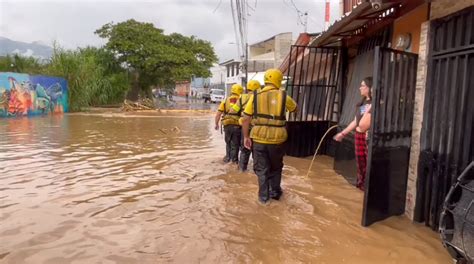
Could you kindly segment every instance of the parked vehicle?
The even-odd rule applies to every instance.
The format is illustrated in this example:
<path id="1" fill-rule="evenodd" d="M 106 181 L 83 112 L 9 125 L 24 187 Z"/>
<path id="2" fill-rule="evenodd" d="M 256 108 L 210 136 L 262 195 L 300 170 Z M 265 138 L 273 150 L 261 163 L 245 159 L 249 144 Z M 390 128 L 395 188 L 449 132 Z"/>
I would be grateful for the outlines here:
<path id="1" fill-rule="evenodd" d="M 167 96 L 167 92 L 166 90 L 154 89 L 153 88 L 152 93 L 155 98 L 166 98 Z"/>
<path id="2" fill-rule="evenodd" d="M 210 94 L 210 99 L 211 103 L 219 103 L 224 100 L 224 90 L 218 89 L 211 89 Z"/>

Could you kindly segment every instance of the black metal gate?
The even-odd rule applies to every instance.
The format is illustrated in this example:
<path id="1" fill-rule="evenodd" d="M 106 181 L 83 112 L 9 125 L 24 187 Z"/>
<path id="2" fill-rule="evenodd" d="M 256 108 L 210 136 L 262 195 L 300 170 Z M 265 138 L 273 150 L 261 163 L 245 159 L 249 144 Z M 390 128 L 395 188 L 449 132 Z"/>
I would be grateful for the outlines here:
<path id="1" fill-rule="evenodd" d="M 403 214 L 405 210 L 405 201 L 411 140 L 417 65 L 417 54 L 376 47 L 374 62 L 374 78 L 371 129 L 369 136 L 369 151 L 362 222 L 363 227 L 391 216 Z"/>
<path id="2" fill-rule="evenodd" d="M 357 56 L 351 59 L 347 59 L 347 64 L 343 68 L 343 83 L 341 91 L 343 102 L 340 117 L 338 122 L 341 130 L 351 123 L 354 119 L 356 112 L 356 105 L 361 99 L 359 87 L 363 78 L 373 76 L 374 51 L 377 46 L 389 48 L 392 34 L 392 26 L 387 26 L 372 36 L 364 39 L 359 43 L 357 50 Z M 334 170 L 345 178 L 351 184 L 356 185 L 357 179 L 354 143 L 354 136 L 347 136 L 340 143 L 336 144 L 334 159 Z M 342 57 L 345 58 L 344 55 L 349 50 L 342 48 Z"/>
<path id="3" fill-rule="evenodd" d="M 298 112 L 289 114 L 287 127 L 289 136 L 288 143 L 287 154 L 293 156 L 306 156 L 314 154 L 315 148 L 321 138 L 328 128 L 339 120 L 341 104 L 340 84 L 341 70 L 341 54 L 339 48 L 325 48 L 293 45 L 291 46 L 287 76 L 287 82 L 286 87 L 288 94 L 298 103 Z M 326 153 L 327 146 L 324 145 L 321 153 Z"/>
<path id="4" fill-rule="evenodd" d="M 418 167 L 417 196 L 415 210 L 415 221 L 424 222 L 433 229 L 437 229 L 443 202 L 452 184 L 473 158 L 474 153 L 473 130 L 474 94 L 474 6 L 447 17 L 433 21 L 431 25 L 430 48 L 427 81 L 421 138 L 421 150 Z"/>

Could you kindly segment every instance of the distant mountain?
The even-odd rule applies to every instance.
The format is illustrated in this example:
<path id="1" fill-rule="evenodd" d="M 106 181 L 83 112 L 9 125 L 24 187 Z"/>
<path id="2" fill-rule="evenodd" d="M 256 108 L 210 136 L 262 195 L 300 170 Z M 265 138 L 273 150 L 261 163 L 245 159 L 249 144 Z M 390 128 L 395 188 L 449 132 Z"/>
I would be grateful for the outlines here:
<path id="1" fill-rule="evenodd" d="M 41 59 L 47 59 L 51 57 L 53 52 L 53 48 L 37 41 L 36 42 L 28 43 L 17 41 L 11 40 L 7 38 L 0 36 L 0 56 L 4 56 L 10 54 L 18 54 L 26 56 L 32 56 Z"/>

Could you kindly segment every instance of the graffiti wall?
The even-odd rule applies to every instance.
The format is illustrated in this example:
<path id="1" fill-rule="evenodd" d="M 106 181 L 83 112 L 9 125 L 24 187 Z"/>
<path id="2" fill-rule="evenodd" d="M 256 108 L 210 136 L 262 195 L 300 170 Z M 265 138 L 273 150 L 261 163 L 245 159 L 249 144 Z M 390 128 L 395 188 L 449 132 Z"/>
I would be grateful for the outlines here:
<path id="1" fill-rule="evenodd" d="M 5 72 L 0 72 L 0 117 L 12 117 L 38 115 L 54 113 L 63 113 L 68 111 L 68 93 L 66 80 L 61 78 L 45 76 L 35 76 L 24 74 Z"/>

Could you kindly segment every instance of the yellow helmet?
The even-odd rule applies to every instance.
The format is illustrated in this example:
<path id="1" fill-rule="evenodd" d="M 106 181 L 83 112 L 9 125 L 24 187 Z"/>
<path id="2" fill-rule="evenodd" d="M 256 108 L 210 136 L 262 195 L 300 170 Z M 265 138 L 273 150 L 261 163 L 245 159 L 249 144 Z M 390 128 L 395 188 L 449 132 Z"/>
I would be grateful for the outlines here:
<path id="1" fill-rule="evenodd" d="M 233 84 L 231 88 L 231 92 L 232 94 L 236 94 L 238 95 L 242 94 L 243 90 L 243 87 L 239 84 L 235 84 L 234 85 Z"/>
<path id="2" fill-rule="evenodd" d="M 247 84 L 247 91 L 254 91 L 260 88 L 260 86 L 261 86 L 259 81 L 255 80 L 250 80 Z"/>
<path id="3" fill-rule="evenodd" d="M 279 88 L 281 87 L 281 84 L 283 79 L 283 75 L 281 71 L 277 69 L 269 69 L 265 72 L 264 79 L 264 83 L 267 84 L 272 84 Z"/>

